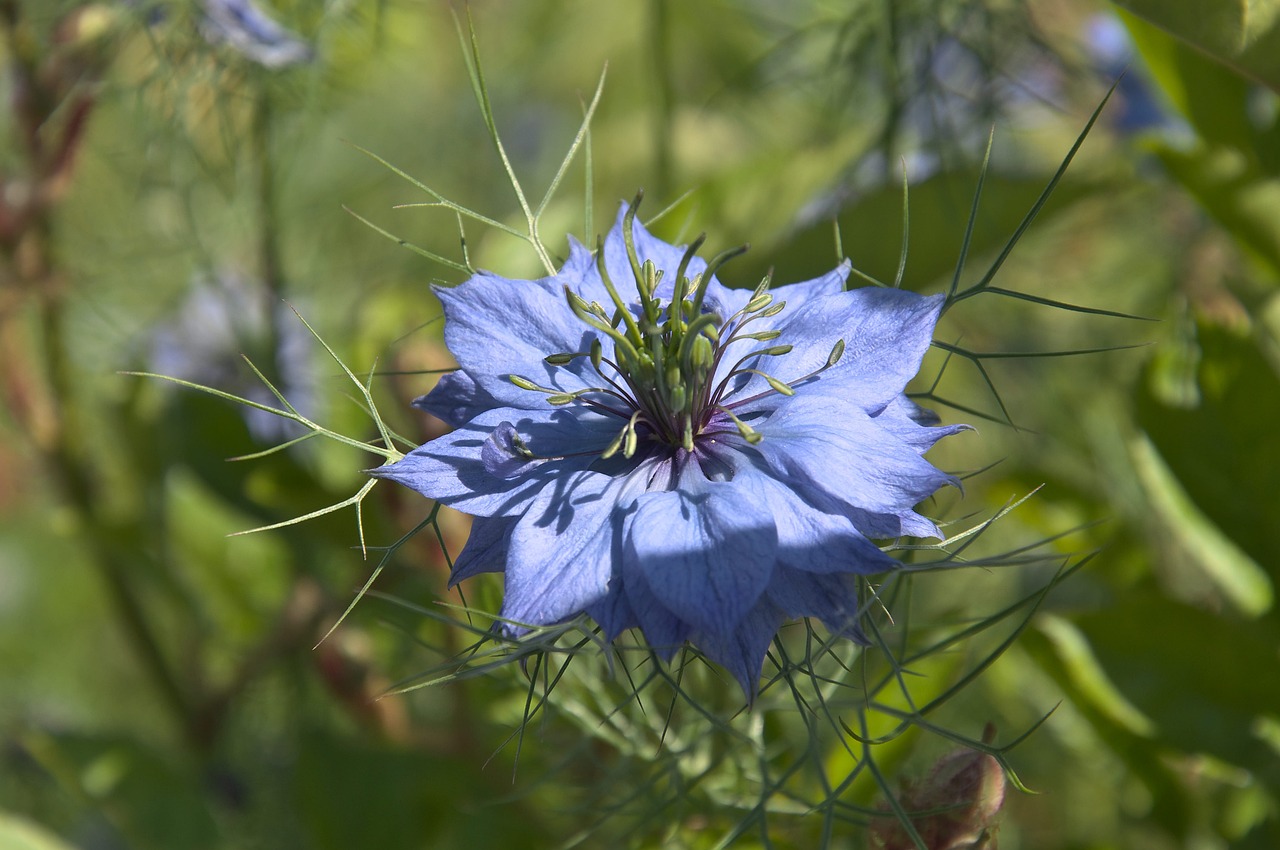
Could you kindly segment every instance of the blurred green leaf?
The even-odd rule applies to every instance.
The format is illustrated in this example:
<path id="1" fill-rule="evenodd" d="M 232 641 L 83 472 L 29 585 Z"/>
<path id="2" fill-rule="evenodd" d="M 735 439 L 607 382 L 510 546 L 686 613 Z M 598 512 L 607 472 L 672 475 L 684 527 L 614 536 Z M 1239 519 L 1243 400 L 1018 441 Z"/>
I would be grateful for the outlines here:
<path id="1" fill-rule="evenodd" d="M 68 844 L 52 833 L 47 831 L 35 824 L 10 814 L 0 811 L 0 848 L 7 850 L 73 850 L 72 845 Z"/>
<path id="2" fill-rule="evenodd" d="M 1137 401 L 1137 420 L 1193 503 L 1231 539 L 1269 573 L 1273 587 L 1280 585 L 1280 539 L 1276 534 L 1276 518 L 1280 516 L 1280 491 L 1276 486 L 1276 474 L 1280 467 L 1280 440 L 1276 439 L 1276 423 L 1280 421 L 1280 378 L 1251 336 L 1203 321 L 1197 327 L 1202 356 L 1196 372 L 1201 403 L 1191 408 L 1176 408 L 1156 397 L 1150 380 L 1142 382 Z"/>
<path id="3" fill-rule="evenodd" d="M 1193 559 L 1211 583 L 1240 612 L 1249 616 L 1260 615 L 1271 609 L 1274 602 L 1274 590 L 1267 574 L 1195 506 L 1149 440 L 1139 436 L 1132 444 L 1133 465 L 1146 494 L 1151 513 L 1162 523 L 1162 535 L 1167 535 L 1175 546 Z"/>
<path id="4" fill-rule="evenodd" d="M 299 810 L 316 850 L 348 850 L 355 847 L 386 848 L 543 846 L 547 838 L 540 838 L 536 822 L 526 817 L 512 817 L 509 808 L 502 808 L 502 818 L 487 814 L 500 797 L 479 774 L 480 764 L 427 755 L 405 748 L 384 747 L 322 736 L 309 736 L 300 750 L 296 775 Z"/>
<path id="5" fill-rule="evenodd" d="M 44 768 L 58 779 L 65 792 L 98 809 L 130 846 L 142 850 L 200 850 L 219 846 L 220 831 L 199 778 L 177 760 L 172 760 L 134 740 L 121 737 L 78 735 L 33 735 L 25 743 Z"/>
<path id="6" fill-rule="evenodd" d="M 977 182 L 977 172 L 941 173 L 909 187 L 910 228 L 909 250 L 903 287 L 916 290 L 954 271 L 959 256 Z M 844 252 L 851 260 L 855 268 L 886 283 L 892 283 L 902 252 L 902 186 L 887 185 L 863 195 L 837 214 Z M 1003 246 L 1044 189 L 1045 177 L 1013 177 L 988 173 L 983 188 L 983 194 L 970 246 L 970 262 L 964 280 L 976 279 L 982 272 L 982 256 Z M 833 226 L 829 218 L 795 233 L 781 250 L 770 254 L 748 254 L 736 271 L 746 280 L 758 280 L 769 265 L 777 267 L 776 281 L 787 282 L 821 276 L 837 264 Z M 1069 208 L 1072 203 L 1116 189 L 1116 185 L 1067 175 L 1039 216 L 1040 222 Z"/>
<path id="7" fill-rule="evenodd" d="M 1134 15 L 1123 15 L 1127 28 L 1150 73 L 1173 105 L 1207 142 L 1225 145 L 1246 153 L 1258 149 L 1258 135 L 1250 120 L 1248 105 L 1250 85 L 1248 81 L 1167 32 Z"/>
<path id="8" fill-rule="evenodd" d="M 1113 0 L 1120 6 L 1147 20 L 1216 59 L 1242 75 L 1256 80 L 1280 92 L 1280 3 L 1275 0 Z"/>
<path id="9" fill-rule="evenodd" d="M 1254 733 L 1256 717 L 1275 712 L 1280 703 L 1280 677 L 1274 676 L 1280 633 L 1272 621 L 1242 621 L 1222 617 L 1150 592 L 1144 587 L 1101 610 L 1080 616 L 1076 621 L 1110 680 L 1128 700 L 1154 722 L 1156 739 L 1184 753 L 1209 753 L 1230 764 L 1261 771 L 1274 763 L 1275 755 Z"/>
<path id="10" fill-rule="evenodd" d="M 1226 230 L 1256 257 L 1268 265 L 1273 276 L 1280 276 L 1280 179 L 1267 179 L 1257 172 L 1239 152 L 1225 148 L 1200 148 L 1186 153 L 1166 145 L 1156 147 L 1156 153 L 1174 178 L 1197 199 Z"/>
<path id="11" fill-rule="evenodd" d="M 1174 835 L 1186 836 L 1190 821 L 1188 795 L 1171 768 L 1159 756 L 1152 745 L 1151 718 L 1145 712 L 1145 707 L 1129 699 L 1124 683 L 1105 667 L 1088 639 L 1076 625 L 1062 618 L 1040 616 L 1022 638 L 1022 646 L 1059 685 L 1073 705 L 1090 723 L 1109 748 L 1150 791 L 1153 802 L 1152 817 Z M 1107 612 L 1129 623 L 1122 606 L 1110 606 Z"/>

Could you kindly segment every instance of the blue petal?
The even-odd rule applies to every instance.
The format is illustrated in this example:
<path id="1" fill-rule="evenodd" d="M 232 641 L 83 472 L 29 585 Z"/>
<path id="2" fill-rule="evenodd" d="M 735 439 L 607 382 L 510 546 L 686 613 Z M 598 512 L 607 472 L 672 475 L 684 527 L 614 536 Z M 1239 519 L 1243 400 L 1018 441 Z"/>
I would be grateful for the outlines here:
<path id="1" fill-rule="evenodd" d="M 459 369 L 442 376 L 435 387 L 426 395 L 413 400 L 412 405 L 433 415 L 456 428 L 486 411 L 503 405 L 490 395 L 479 388 L 473 379 L 463 370 Z"/>
<path id="2" fill-rule="evenodd" d="M 620 542 L 623 521 L 619 503 L 633 498 L 643 483 L 630 476 L 613 477 L 586 471 L 561 476 L 539 492 L 513 530 L 507 563 L 503 616 L 515 622 L 533 625 L 549 625 L 573 616 L 606 599 Z"/>
<path id="3" fill-rule="evenodd" d="M 730 483 L 708 482 L 690 462 L 695 471 L 680 476 L 680 490 L 648 493 L 638 498 L 626 524 L 623 567 L 625 580 L 630 584 L 632 572 L 640 574 L 663 606 L 698 632 L 729 635 L 766 588 L 775 564 L 777 536 L 770 507 L 754 502 Z"/>
<path id="4" fill-rule="evenodd" d="M 768 598 L 790 618 L 818 617 L 832 634 L 847 637 L 866 644 L 866 640 L 859 625 L 863 611 L 858 593 L 858 578 L 847 575 L 805 573 L 781 568 L 776 574 L 767 591 Z"/>
<path id="5" fill-rule="evenodd" d="M 920 525 L 912 508 L 946 484 L 954 484 L 956 480 L 933 467 L 914 448 L 877 424 L 855 405 L 826 396 L 801 394 L 787 400 L 771 417 L 755 426 L 764 438 L 756 447 L 775 474 L 794 488 L 804 499 L 824 507 L 832 500 L 860 513 L 850 516 L 867 535 L 880 535 L 882 526 L 870 528 L 858 521 L 878 517 L 898 517 L 905 529 L 920 529 L 933 536 L 937 527 Z"/>
<path id="6" fill-rule="evenodd" d="M 632 608 L 624 584 L 622 576 L 615 572 L 609 583 L 606 596 L 587 606 L 586 612 L 602 629 L 606 640 L 612 641 L 627 629 L 638 627 L 640 623 Z"/>
<path id="7" fill-rule="evenodd" d="M 877 412 L 904 389 L 917 372 L 928 348 L 943 301 L 943 295 L 925 297 L 903 290 L 866 287 L 828 296 L 813 297 L 793 307 L 791 303 L 772 320 L 762 319 L 751 326 L 753 330 L 781 330 L 777 343 L 793 346 L 789 354 L 767 360 L 761 368 L 781 380 L 794 383 L 824 367 L 838 340 L 846 342 L 843 356 L 836 364 L 808 382 L 798 385 L 798 393 L 822 384 L 822 391 L 854 402 L 869 413 Z M 745 399 L 769 390 L 765 380 L 754 375 L 734 391 L 728 402 Z M 753 349 L 745 340 L 734 344 L 724 362 L 726 369 Z"/>
<path id="8" fill-rule="evenodd" d="M 668 609 L 650 587 L 643 573 L 638 570 L 630 570 L 623 578 L 622 586 L 626 596 L 627 604 L 643 634 L 647 644 L 661 659 L 669 661 L 683 645 L 691 633 L 691 626 Z"/>
<path id="9" fill-rule="evenodd" d="M 896 568 L 900 563 L 883 552 L 862 534 L 847 515 L 822 510 L 807 502 L 789 486 L 771 475 L 758 464 L 758 458 L 736 452 L 725 453 L 727 462 L 735 468 L 732 485 L 740 490 L 754 503 L 768 506 L 773 515 L 777 533 L 777 560 L 779 564 L 808 572 L 843 572 L 863 574 L 881 573 Z"/>
<path id="10" fill-rule="evenodd" d="M 873 420 L 884 429 L 920 453 L 925 452 L 941 439 L 961 432 L 974 430 L 972 426 L 961 424 L 946 426 L 937 426 L 937 416 L 930 411 L 920 407 L 904 396 L 898 396 L 879 413 L 873 416 Z"/>
<path id="11" fill-rule="evenodd" d="M 481 449 L 481 460 L 486 472 L 500 479 L 511 479 L 523 477 L 545 461 L 538 459 L 532 459 L 520 453 L 520 437 L 514 425 L 504 420 L 490 434 Z"/>
<path id="12" fill-rule="evenodd" d="M 830 272 L 810 280 L 778 286 L 771 289 L 775 302 L 786 301 L 788 310 L 796 309 L 811 299 L 842 294 L 845 290 L 845 285 L 851 271 L 851 264 L 846 260 Z"/>
<path id="13" fill-rule="evenodd" d="M 505 406 L 527 409 L 546 408 L 546 396 L 539 392 L 521 389 L 510 382 L 510 375 L 522 376 L 536 383 L 567 392 L 589 387 L 590 364 L 582 357 L 563 367 L 548 365 L 543 358 L 554 353 L 587 351 L 593 332 L 573 314 L 553 279 L 538 281 L 514 281 L 481 272 L 457 287 L 435 290 L 446 315 L 445 341 L 459 364 L 480 391 Z"/>
<path id="14" fill-rule="evenodd" d="M 590 452 L 604 447 L 613 436 L 614 428 L 608 419 L 582 409 L 517 410 L 500 408 L 484 413 L 454 431 L 419 447 L 397 462 L 369 471 L 372 476 L 393 480 L 452 507 L 475 516 L 510 515 L 523 512 L 537 491 L 555 481 L 557 477 L 587 466 L 595 460 Z M 527 462 L 515 477 L 495 474 L 490 437 L 510 417 L 519 417 L 514 425 L 535 455 L 557 459 Z M 490 464 L 486 464 L 485 454 L 490 452 Z M 503 467 L 503 472 L 512 472 L 512 467 Z"/>
<path id="15" fill-rule="evenodd" d="M 473 521 L 468 539 L 455 561 L 449 580 L 449 588 L 479 573 L 503 571 L 507 560 L 508 542 L 517 518 L 511 517 L 475 517 Z"/>
<path id="16" fill-rule="evenodd" d="M 765 656 L 772 641 L 784 619 L 783 611 L 766 599 L 761 599 L 741 621 L 732 633 L 725 635 L 708 634 L 695 636 L 696 644 L 706 657 L 725 668 L 740 684 L 750 704 L 758 692 L 758 684 Z"/>
<path id="17" fill-rule="evenodd" d="M 205 15 L 200 27 L 202 35 L 212 43 L 224 42 L 248 58 L 268 68 L 279 68 L 311 60 L 315 56 L 312 48 L 268 15 L 252 0 L 203 0 Z"/>

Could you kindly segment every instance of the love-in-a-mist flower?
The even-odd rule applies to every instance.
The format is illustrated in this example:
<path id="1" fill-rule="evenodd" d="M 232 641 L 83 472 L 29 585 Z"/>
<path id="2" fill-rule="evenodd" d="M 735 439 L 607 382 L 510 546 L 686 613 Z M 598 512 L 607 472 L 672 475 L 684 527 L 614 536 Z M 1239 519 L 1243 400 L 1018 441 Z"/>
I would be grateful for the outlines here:
<path id="1" fill-rule="evenodd" d="M 939 536 L 938 528 L 914 507 L 952 479 L 921 457 L 936 441 L 966 426 L 939 427 L 903 394 L 927 350 L 944 299 L 885 288 L 846 289 L 847 263 L 816 280 L 769 289 L 767 280 L 753 291 L 725 288 L 714 275 L 731 251 L 706 263 L 695 255 L 701 238 L 686 249 L 665 244 L 645 231 L 627 208 L 596 253 L 571 240 L 569 257 L 557 275 L 530 282 L 481 272 L 455 288 L 437 290 L 445 311 L 445 341 L 460 365 L 416 404 L 457 428 L 374 472 L 475 517 L 470 538 L 456 560 L 451 582 L 490 570 L 505 574 L 503 616 L 509 635 L 588 613 L 610 640 L 635 627 L 665 659 L 688 641 L 729 671 L 753 697 L 768 645 L 786 619 L 816 616 L 834 633 L 860 638 L 859 576 L 884 572 L 899 565 L 871 540 Z"/>

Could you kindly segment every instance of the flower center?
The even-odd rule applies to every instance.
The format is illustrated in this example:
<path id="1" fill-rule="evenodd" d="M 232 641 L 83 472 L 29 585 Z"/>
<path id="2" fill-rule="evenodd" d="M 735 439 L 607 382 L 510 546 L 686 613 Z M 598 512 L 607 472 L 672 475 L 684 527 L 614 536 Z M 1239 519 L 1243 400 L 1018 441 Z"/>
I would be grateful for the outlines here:
<path id="1" fill-rule="evenodd" d="M 703 305 L 713 275 L 724 263 L 747 250 L 746 246 L 728 250 L 713 258 L 702 273 L 689 277 L 688 267 L 705 237 L 699 236 L 687 249 L 676 272 L 671 300 L 665 303 L 656 294 L 665 273 L 649 260 L 639 261 L 632 232 L 639 196 L 623 216 L 623 240 L 639 296 L 638 303 L 626 304 L 607 272 L 602 243 L 596 249 L 597 270 L 612 303 L 612 310 L 585 299 L 565 287 L 567 302 L 577 317 L 613 342 L 612 360 L 605 356 L 600 338 L 594 338 L 588 351 L 557 353 L 545 357 L 547 364 L 564 367 L 579 357 L 586 357 L 602 384 L 568 393 L 540 386 L 526 378 L 512 374 L 510 381 L 524 389 L 546 393 L 550 405 L 585 404 L 625 421 L 617 435 L 600 455 L 605 459 L 619 452 L 630 459 L 643 441 L 655 441 L 692 452 L 697 438 L 706 434 L 723 433 L 729 422 L 749 443 L 758 443 L 763 436 L 735 414 L 734 408 L 769 394 L 794 395 L 793 384 L 808 379 L 840 360 L 845 341 L 838 340 L 825 367 L 788 384 L 748 364 L 763 356 L 783 355 L 793 350 L 789 344 L 767 345 L 782 335 L 780 330 L 751 331 L 752 323 L 781 314 L 786 302 L 775 302 L 767 290 L 771 279 L 766 275 L 743 308 L 724 319 Z M 770 388 L 762 393 L 730 402 L 728 398 L 750 374 L 761 376 Z M 720 369 L 733 345 L 746 340 L 765 344 L 749 348 L 726 370 Z"/>

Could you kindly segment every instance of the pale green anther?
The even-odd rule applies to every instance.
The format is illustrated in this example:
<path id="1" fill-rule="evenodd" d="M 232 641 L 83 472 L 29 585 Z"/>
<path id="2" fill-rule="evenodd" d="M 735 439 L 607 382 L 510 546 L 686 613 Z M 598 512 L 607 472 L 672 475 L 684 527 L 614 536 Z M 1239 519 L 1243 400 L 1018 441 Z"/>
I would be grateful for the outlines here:
<path id="1" fill-rule="evenodd" d="M 763 348 L 754 353 L 767 356 L 777 356 L 784 355 L 792 351 L 793 346 L 789 344 L 784 344 Z"/>
<path id="2" fill-rule="evenodd" d="M 792 396 L 796 393 L 791 386 L 769 375 L 762 375 L 765 379 L 774 390 L 786 396 Z"/>
<path id="3" fill-rule="evenodd" d="M 628 371 L 637 360 L 636 351 L 627 336 L 611 325 L 589 312 L 585 300 L 565 287 L 566 298 L 573 312 L 581 321 L 607 335 L 615 342 L 615 356 Z"/>
<path id="4" fill-rule="evenodd" d="M 761 310 L 773 302 L 773 296 L 766 292 L 752 298 L 748 303 L 744 309 L 744 313 L 753 313 Z"/>
<path id="5" fill-rule="evenodd" d="M 665 376 L 667 385 L 673 387 L 682 384 L 681 364 L 677 360 L 673 360 L 667 363 Z"/>
<path id="6" fill-rule="evenodd" d="M 652 260 L 646 260 L 644 270 L 647 278 L 651 276 L 650 287 L 650 294 L 656 291 L 662 280 L 665 274 L 664 270 L 658 269 Z"/>
<path id="7" fill-rule="evenodd" d="M 688 398 L 686 386 L 682 383 L 669 385 L 667 389 L 667 399 L 671 410 L 682 410 L 685 408 Z"/>
<path id="8" fill-rule="evenodd" d="M 756 431 L 740 419 L 730 410 L 724 407 L 718 407 L 717 409 L 729 416 L 734 423 L 740 435 L 749 443 L 753 445 L 758 443 L 763 439 L 763 435 Z"/>
<path id="9" fill-rule="evenodd" d="M 688 344 L 688 340 L 699 337 L 705 337 L 717 343 L 719 339 L 719 318 L 712 314 L 702 314 L 691 321 L 686 329 L 685 344 Z"/>
<path id="10" fill-rule="evenodd" d="M 628 371 L 634 383 L 640 386 L 652 386 L 655 382 L 656 375 L 652 358 L 650 354 L 642 349 L 638 352 L 634 363 L 630 364 Z"/>
<path id="11" fill-rule="evenodd" d="M 775 330 L 770 331 L 765 331 L 749 334 L 744 334 L 739 338 L 747 339 L 751 339 L 759 341 L 771 341 L 781 336 L 781 331 Z"/>
<path id="12" fill-rule="evenodd" d="M 702 373 L 709 369 L 714 360 L 715 350 L 711 341 L 705 336 L 700 334 L 692 341 L 690 363 Z"/>
<path id="13" fill-rule="evenodd" d="M 845 341 L 842 339 L 838 339 L 831 352 L 827 360 L 827 368 L 835 365 L 843 356 L 845 349 Z"/>
<path id="14" fill-rule="evenodd" d="M 764 311 L 761 315 L 766 318 L 774 316 L 782 312 L 786 305 L 785 301 L 774 304 Z"/>
<path id="15" fill-rule="evenodd" d="M 610 442 L 601 454 L 601 459 L 608 459 L 617 453 L 622 444 L 625 435 L 629 429 L 629 426 L 624 426 Z"/>
<path id="16" fill-rule="evenodd" d="M 577 400 L 578 394 L 554 394 L 547 397 L 547 402 L 554 406 L 563 406 L 572 403 Z"/>
<path id="17" fill-rule="evenodd" d="M 590 361 L 594 369 L 599 372 L 602 361 L 602 346 L 599 338 L 593 338 L 590 348 Z"/>
<path id="18" fill-rule="evenodd" d="M 771 268 L 753 291 L 753 298 L 765 292 L 769 289 L 772 279 L 773 271 Z"/>
<path id="19" fill-rule="evenodd" d="M 529 449 L 521 436 L 518 433 L 513 436 L 513 446 L 516 453 L 522 457 L 529 459 L 535 458 L 534 453 Z"/>
<path id="20" fill-rule="evenodd" d="M 779 380 L 760 370 L 754 369 L 747 369 L 742 371 L 759 375 L 765 379 L 773 390 L 784 395 L 790 396 L 794 395 L 794 389 L 788 384 Z"/>
<path id="21" fill-rule="evenodd" d="M 557 353 L 545 357 L 544 362 L 554 366 L 561 366 L 568 365 L 572 360 L 581 355 L 574 353 Z"/>
<path id="22" fill-rule="evenodd" d="M 683 410 L 687 399 L 687 391 L 680 363 L 673 360 L 667 364 L 665 372 L 665 395 L 670 410 Z"/>
<path id="23" fill-rule="evenodd" d="M 638 410 L 631 418 L 624 430 L 624 444 L 623 451 L 624 457 L 629 458 L 633 457 L 636 451 L 638 440 L 636 430 L 636 425 L 639 414 Z"/>
<path id="24" fill-rule="evenodd" d="M 508 376 L 508 380 L 516 386 L 522 389 L 530 391 L 544 391 L 543 388 L 526 378 L 513 374 Z"/>

